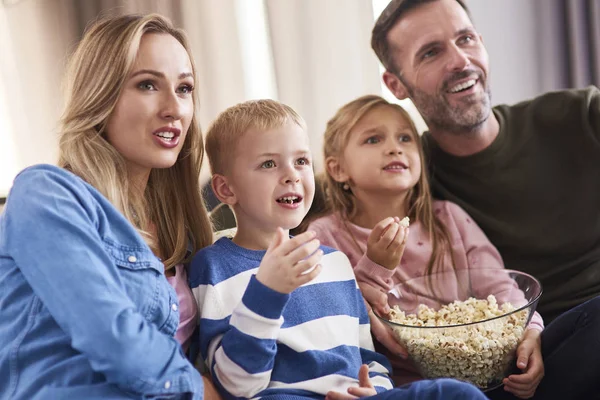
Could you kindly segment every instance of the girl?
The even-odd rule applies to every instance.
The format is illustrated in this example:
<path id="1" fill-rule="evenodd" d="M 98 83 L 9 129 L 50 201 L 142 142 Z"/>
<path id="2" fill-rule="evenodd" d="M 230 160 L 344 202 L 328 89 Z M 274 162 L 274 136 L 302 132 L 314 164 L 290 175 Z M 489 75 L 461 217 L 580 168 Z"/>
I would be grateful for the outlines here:
<path id="1" fill-rule="evenodd" d="M 340 249 L 349 257 L 361 286 L 374 286 L 387 293 L 397 283 L 442 269 L 503 268 L 501 256 L 477 226 L 462 209 L 450 202 L 432 200 L 428 180 L 423 167 L 424 156 L 419 136 L 410 117 L 400 106 L 392 104 L 380 97 L 369 95 L 357 99 L 343 106 L 327 124 L 324 153 L 326 170 L 325 187 L 328 203 L 328 214 L 312 221 L 307 229 L 315 231 L 323 244 Z M 537 313 L 532 319 L 518 352 L 519 359 L 531 367 L 524 374 L 528 387 L 534 390 L 543 375 L 539 338 L 544 323 Z M 420 379 L 413 366 L 407 361 L 384 350 L 392 361 L 396 383 L 404 383 Z M 520 393 L 520 387 L 512 386 L 511 376 L 505 382 L 506 388 Z M 411 219 L 410 228 L 404 227 L 399 221 L 407 216 Z"/>
<path id="2" fill-rule="evenodd" d="M 198 179 L 203 156 L 202 136 L 197 121 L 198 103 L 194 92 L 195 70 L 185 36 L 160 15 L 114 17 L 96 22 L 87 31 L 73 54 L 67 76 L 67 100 L 61 128 L 59 166 L 39 165 L 26 169 L 16 178 L 0 221 L 0 303 L 2 310 L 0 329 L 0 374 L 7 382 L 0 386 L 0 399 L 62 398 L 113 399 L 158 397 L 203 398 L 203 379 L 187 359 L 174 335 L 186 347 L 197 321 L 195 305 L 182 265 L 198 250 L 211 242 L 211 228 L 200 194 Z M 176 290 L 169 285 L 165 276 L 172 280 Z"/>

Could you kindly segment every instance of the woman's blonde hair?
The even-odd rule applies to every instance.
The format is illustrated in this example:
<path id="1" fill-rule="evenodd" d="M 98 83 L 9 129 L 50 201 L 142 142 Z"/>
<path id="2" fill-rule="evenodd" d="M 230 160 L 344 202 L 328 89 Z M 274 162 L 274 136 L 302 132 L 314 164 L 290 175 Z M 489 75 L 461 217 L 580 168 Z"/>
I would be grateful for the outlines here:
<path id="1" fill-rule="evenodd" d="M 431 191 L 426 169 L 425 158 L 421 139 L 410 116 L 401 106 L 389 102 L 379 96 L 373 95 L 365 95 L 341 107 L 333 118 L 328 121 L 324 137 L 324 160 L 332 157 L 342 160 L 344 151 L 348 143 L 351 131 L 363 117 L 377 107 L 389 107 L 398 113 L 410 124 L 417 146 L 422 167 L 419 179 L 415 187 L 410 190 L 407 196 L 409 208 L 408 215 L 411 221 L 418 221 L 425 227 L 432 243 L 432 254 L 426 272 L 431 273 L 444 262 L 444 253 L 449 252 L 453 268 L 454 260 L 451 248 L 451 240 L 447 229 L 439 220 L 433 211 Z M 344 221 L 350 221 L 356 216 L 357 210 L 356 200 L 351 190 L 344 188 L 344 183 L 335 181 L 330 174 L 326 173 L 324 178 L 323 189 L 326 193 L 327 205 L 327 212 L 339 213 Z"/>
<path id="2" fill-rule="evenodd" d="M 151 247 L 165 257 L 164 263 L 167 269 L 189 259 L 186 254 L 191 243 L 192 255 L 199 249 L 211 243 L 212 231 L 200 190 L 199 177 L 204 153 L 202 135 L 198 121 L 198 97 L 194 91 L 194 114 L 181 151 L 175 164 L 169 168 L 152 170 L 143 196 L 136 195 L 127 175 L 124 157 L 103 137 L 107 122 L 116 105 L 135 60 L 143 34 L 152 33 L 169 34 L 182 44 L 189 56 L 195 80 L 196 70 L 185 35 L 181 30 L 174 28 L 169 20 L 157 14 L 144 15 L 129 15 L 101 19 L 88 27 L 70 60 L 66 77 L 66 107 L 61 121 L 59 165 L 73 172 L 100 191 L 139 231 Z M 148 232 L 152 222 L 156 229 L 156 238 Z"/>

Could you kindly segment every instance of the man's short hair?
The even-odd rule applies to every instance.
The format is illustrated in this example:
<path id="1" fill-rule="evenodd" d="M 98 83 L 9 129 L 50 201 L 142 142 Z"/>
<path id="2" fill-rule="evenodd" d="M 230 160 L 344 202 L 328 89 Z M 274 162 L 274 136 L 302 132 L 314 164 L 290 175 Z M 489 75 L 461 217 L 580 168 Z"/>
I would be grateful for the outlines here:
<path id="1" fill-rule="evenodd" d="M 380 61 L 387 71 L 397 74 L 400 73 L 396 69 L 387 36 L 389 32 L 396 24 L 404 14 L 410 10 L 418 7 L 424 4 L 433 2 L 439 0 L 392 0 L 378 18 L 372 31 L 371 46 Z M 470 13 L 463 0 L 456 0 L 466 12 L 470 19 L 471 17 Z"/>
<path id="2" fill-rule="evenodd" d="M 289 122 L 292 122 L 305 129 L 305 123 L 302 117 L 288 105 L 272 100 L 265 99 L 244 102 L 231 107 L 222 112 L 211 125 L 207 133 L 205 147 L 211 169 L 212 174 L 224 174 L 229 163 L 234 159 L 237 149 L 237 145 L 243 134 L 252 129 L 267 130 L 278 128 Z"/>

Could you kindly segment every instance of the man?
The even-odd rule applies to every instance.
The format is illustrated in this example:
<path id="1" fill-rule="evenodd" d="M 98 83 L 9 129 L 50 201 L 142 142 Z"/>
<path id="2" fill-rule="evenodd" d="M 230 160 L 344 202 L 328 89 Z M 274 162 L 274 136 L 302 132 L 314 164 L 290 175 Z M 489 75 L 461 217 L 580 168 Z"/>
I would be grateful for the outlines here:
<path id="1" fill-rule="evenodd" d="M 473 26 L 461 0 L 392 1 L 379 19 L 373 31 L 372 46 L 387 70 L 383 76 L 386 85 L 398 99 L 411 98 L 431 130 L 424 135 L 437 196 L 456 202 L 474 218 L 501 252 L 507 268 L 528 272 L 542 281 L 544 293 L 538 308 L 547 322 L 571 308 L 597 296 L 600 290 L 600 91 L 592 87 L 585 90 L 550 93 L 533 100 L 513 106 L 491 107 L 488 56 L 480 36 Z"/>
<path id="2" fill-rule="evenodd" d="M 514 106 L 491 107 L 488 56 L 481 37 L 473 26 L 464 2 L 460 0 L 392 0 L 377 21 L 373 30 L 372 47 L 386 69 L 382 80 L 398 99 L 411 98 L 430 129 L 424 136 L 436 196 L 458 203 L 474 218 L 502 254 L 506 267 L 527 272 L 541 280 L 544 291 L 538 310 L 547 322 L 561 316 L 542 335 L 542 348 L 547 377 L 537 391 L 561 397 L 558 389 L 549 387 L 554 380 L 570 387 L 574 384 L 596 385 L 598 374 L 586 375 L 587 369 L 599 363 L 595 355 L 579 364 L 569 366 L 577 372 L 566 377 L 570 354 L 584 354 L 584 346 L 598 345 L 600 302 L 600 123 L 600 91 L 596 88 L 550 93 Z M 512 386 L 510 391 L 522 398 L 529 398 L 535 390 L 535 381 L 526 387 Z M 363 289 L 366 297 L 373 301 L 373 295 Z M 566 398 L 579 398 L 570 392 Z M 383 338 L 380 330 L 376 337 Z"/>

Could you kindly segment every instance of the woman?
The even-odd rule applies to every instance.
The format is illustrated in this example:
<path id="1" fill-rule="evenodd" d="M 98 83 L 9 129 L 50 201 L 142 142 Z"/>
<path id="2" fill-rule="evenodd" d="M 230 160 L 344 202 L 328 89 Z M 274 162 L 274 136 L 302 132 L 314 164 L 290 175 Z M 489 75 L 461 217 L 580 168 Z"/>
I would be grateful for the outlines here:
<path id="1" fill-rule="evenodd" d="M 198 250 L 211 242 L 211 228 L 200 194 L 198 179 L 203 156 L 202 138 L 196 115 L 198 104 L 194 91 L 195 69 L 185 36 L 160 15 L 111 17 L 94 23 L 87 31 L 73 55 L 67 75 L 67 101 L 61 129 L 59 166 L 40 165 L 26 169 L 16 178 L 0 222 L 0 344 L 0 375 L 6 384 L 0 385 L 0 399 L 111 398 L 203 398 L 203 379 L 188 360 L 174 336 L 180 324 L 180 297 L 186 306 L 186 326 L 195 326 L 195 310 L 189 289 L 176 292 L 164 276 L 176 278 L 185 271 L 179 266 Z M 187 327 L 180 340 L 185 344 L 191 333 Z"/>

